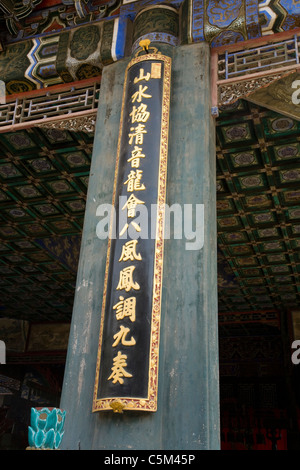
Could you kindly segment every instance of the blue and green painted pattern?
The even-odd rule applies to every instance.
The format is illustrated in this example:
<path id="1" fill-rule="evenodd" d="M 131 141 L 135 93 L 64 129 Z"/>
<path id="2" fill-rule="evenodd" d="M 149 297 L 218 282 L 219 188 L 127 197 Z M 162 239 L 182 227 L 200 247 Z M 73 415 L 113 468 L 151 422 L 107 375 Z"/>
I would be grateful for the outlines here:
<path id="1" fill-rule="evenodd" d="M 0 55 L 0 79 L 5 81 L 8 94 L 33 90 L 56 84 L 76 81 L 101 75 L 104 66 L 123 58 L 136 49 L 141 38 L 148 38 L 153 42 L 167 43 L 173 46 L 204 41 L 215 47 L 255 38 L 300 27 L 300 14 L 299 1 L 287 0 L 167 0 L 162 6 L 159 0 L 124 0 L 118 2 L 102 2 L 103 17 L 97 19 L 91 14 L 83 15 L 80 20 L 67 27 L 59 16 L 49 15 L 49 25 L 44 18 L 43 28 L 36 29 L 43 32 L 20 41 L 20 34 L 9 40 L 4 51 Z M 28 21 L 33 13 L 29 11 Z"/>

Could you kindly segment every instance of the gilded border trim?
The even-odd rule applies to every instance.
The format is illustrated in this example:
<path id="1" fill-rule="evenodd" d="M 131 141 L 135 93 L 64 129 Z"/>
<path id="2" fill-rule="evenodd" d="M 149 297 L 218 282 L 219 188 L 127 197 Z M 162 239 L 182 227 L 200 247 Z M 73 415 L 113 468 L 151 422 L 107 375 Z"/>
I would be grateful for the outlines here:
<path id="1" fill-rule="evenodd" d="M 139 56 L 132 59 L 126 68 L 123 92 L 120 123 L 113 194 L 113 207 L 115 204 L 119 166 L 122 134 L 122 126 L 124 115 L 124 106 L 126 94 L 128 70 L 137 63 L 147 60 L 159 60 L 165 63 L 164 71 L 162 105 L 161 130 L 158 182 L 157 209 L 157 221 L 153 281 L 152 306 L 152 319 L 150 345 L 148 389 L 148 395 L 147 399 L 142 398 L 114 398 L 97 399 L 102 341 L 106 302 L 108 277 L 111 247 L 111 237 L 109 237 L 108 243 L 106 263 L 102 306 L 100 330 L 98 349 L 96 371 L 92 411 L 112 410 L 120 414 L 123 410 L 157 411 L 158 378 L 161 302 L 163 267 L 164 235 L 164 208 L 166 196 L 167 167 L 169 124 L 171 73 L 171 58 L 158 53 L 151 53 Z M 112 231 L 112 220 L 110 229 Z"/>

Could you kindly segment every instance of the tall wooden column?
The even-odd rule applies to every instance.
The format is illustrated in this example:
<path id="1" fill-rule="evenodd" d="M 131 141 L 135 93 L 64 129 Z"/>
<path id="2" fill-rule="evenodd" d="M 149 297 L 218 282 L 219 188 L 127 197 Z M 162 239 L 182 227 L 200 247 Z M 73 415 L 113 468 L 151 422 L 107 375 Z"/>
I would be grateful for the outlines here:
<path id="1" fill-rule="evenodd" d="M 171 97 L 166 201 L 167 205 L 196 205 L 204 204 L 204 246 L 196 249 L 187 249 L 189 240 L 170 237 L 164 244 L 163 285 L 162 289 L 157 412 L 127 411 L 120 413 L 109 411 L 92 412 L 95 375 L 106 260 L 107 240 L 100 240 L 95 233 L 99 219 L 96 214 L 99 204 L 111 203 L 116 159 L 124 76 L 129 60 L 123 60 L 106 67 L 103 72 L 85 217 L 74 307 L 61 403 L 61 408 L 67 411 L 62 449 L 151 450 L 171 450 L 218 449 L 220 440 L 219 431 L 219 386 L 217 317 L 216 191 L 215 144 L 215 127 L 211 114 L 210 91 L 210 56 L 208 44 L 203 43 L 175 47 L 155 45 L 164 53 L 168 53 L 172 60 Z"/>

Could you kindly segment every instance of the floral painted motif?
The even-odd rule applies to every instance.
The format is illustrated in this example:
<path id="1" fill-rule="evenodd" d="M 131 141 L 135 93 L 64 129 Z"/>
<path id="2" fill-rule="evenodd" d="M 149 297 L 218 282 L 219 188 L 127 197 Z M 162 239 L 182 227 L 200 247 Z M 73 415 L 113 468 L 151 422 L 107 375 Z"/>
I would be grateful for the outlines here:
<path id="1" fill-rule="evenodd" d="M 214 0 L 210 0 L 210 1 L 207 7 L 207 14 L 209 18 L 209 22 L 213 25 L 222 28 L 227 27 L 239 16 L 242 5 L 242 0 L 224 0 L 218 1 Z"/>

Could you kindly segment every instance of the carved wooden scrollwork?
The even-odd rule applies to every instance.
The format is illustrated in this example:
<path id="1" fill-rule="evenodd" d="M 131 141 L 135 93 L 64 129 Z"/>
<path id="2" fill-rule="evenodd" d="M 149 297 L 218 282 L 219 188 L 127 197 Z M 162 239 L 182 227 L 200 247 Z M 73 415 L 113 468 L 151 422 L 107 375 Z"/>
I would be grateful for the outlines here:
<path id="1" fill-rule="evenodd" d="M 258 77 L 251 79 L 231 83 L 227 83 L 219 86 L 218 91 L 218 102 L 220 106 L 231 104 L 241 98 L 244 98 L 258 89 L 267 86 L 274 81 L 280 79 L 282 76 L 282 74 L 273 74 L 271 75 L 262 77 Z"/>
<path id="2" fill-rule="evenodd" d="M 61 129 L 68 130 L 76 132 L 80 132 L 93 133 L 95 130 L 96 118 L 96 114 L 94 113 L 89 115 L 60 119 L 38 123 L 38 127 L 44 128 Z"/>

